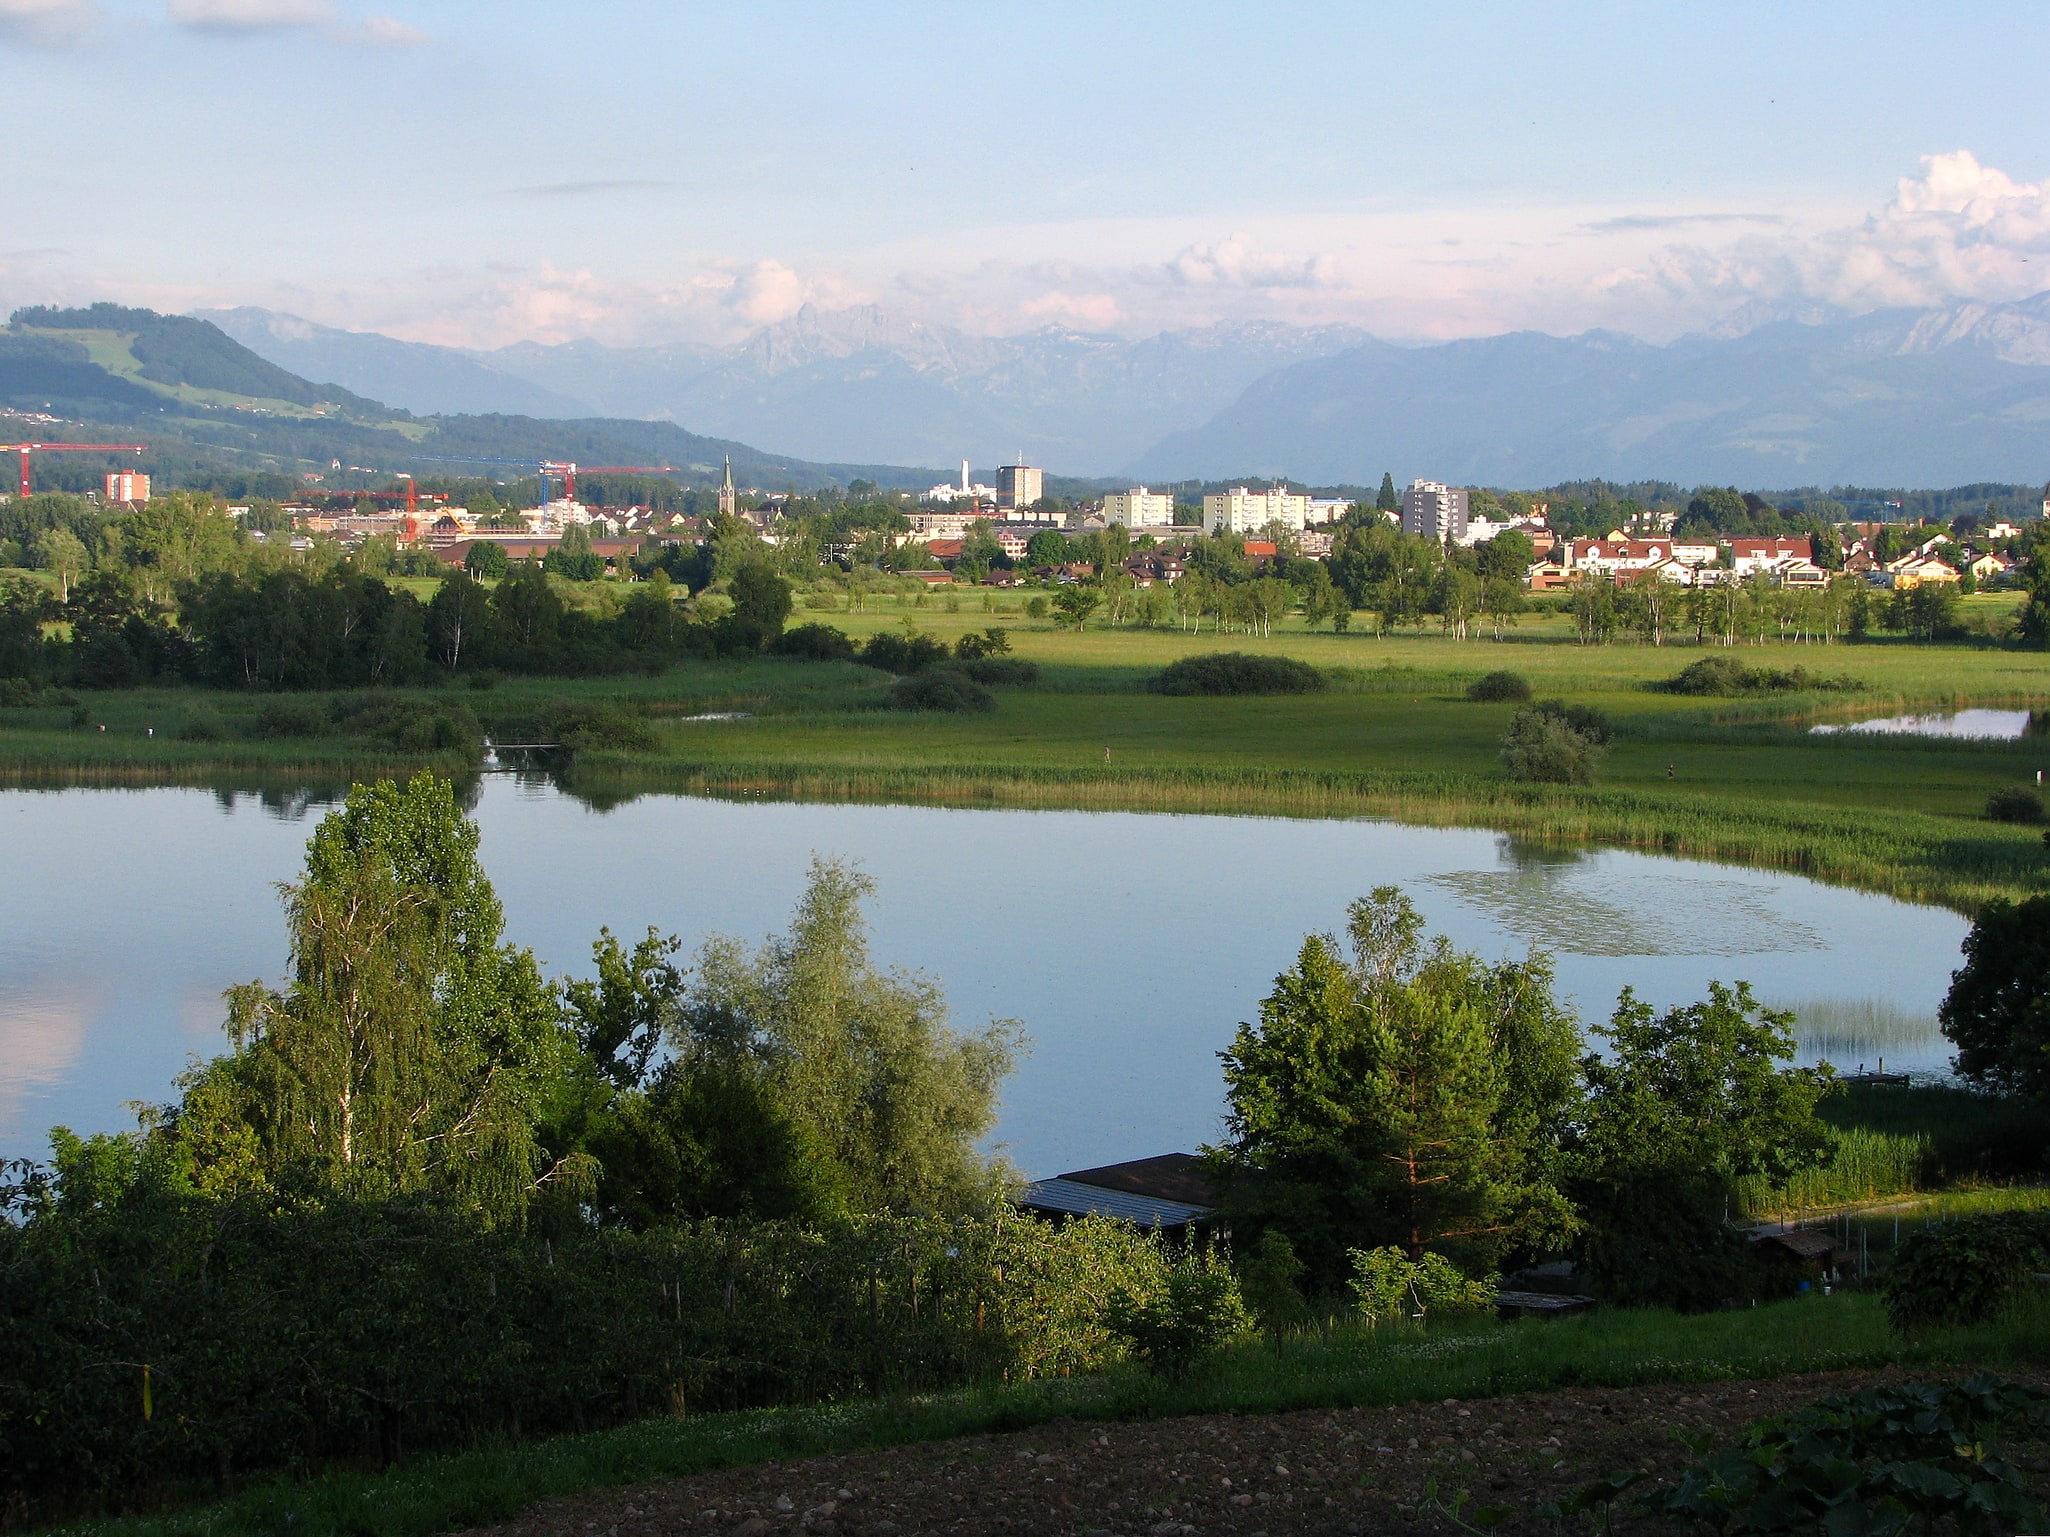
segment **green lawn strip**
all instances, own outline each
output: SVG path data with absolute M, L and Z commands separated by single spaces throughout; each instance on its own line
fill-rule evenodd
M 1370 1330 L 1357 1326 L 1229 1351 L 1207 1372 L 1177 1383 L 1128 1370 L 902 1399 L 642 1421 L 605 1431 L 423 1460 L 380 1473 L 335 1471 L 304 1481 L 269 1481 L 219 1503 L 157 1517 L 88 1521 L 59 1530 L 82 1537 L 222 1537 L 287 1532 L 312 1537 L 421 1537 L 505 1518 L 546 1498 L 652 1479 L 841 1451 L 1021 1429 L 1060 1417 L 1133 1422 L 1196 1413 L 1258 1413 L 1490 1397 L 1544 1389 L 1750 1379 L 1820 1371 L 1886 1368 L 2016 1369 L 2042 1364 L 2050 1347 L 2050 1311 L 2025 1311 L 2001 1323 L 1903 1338 L 1890 1332 L 1876 1297 L 1841 1293 L 1734 1312 L 1687 1317 L 1661 1312 L 1603 1312 L 1558 1322 Z

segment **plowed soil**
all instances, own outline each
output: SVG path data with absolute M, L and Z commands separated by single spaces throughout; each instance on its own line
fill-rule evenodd
M 1538 1504 L 1625 1468 L 1669 1478 L 1694 1460 L 1678 1434 L 1732 1438 L 1751 1423 L 1822 1397 L 1900 1377 L 1866 1372 L 1644 1389 L 1587 1389 L 1372 1409 L 1190 1418 L 1134 1424 L 1059 1421 L 1024 1432 L 842 1454 L 662 1481 L 550 1501 L 490 1531 L 491 1537 L 660 1537 L 687 1532 L 751 1537 L 803 1533 L 868 1537 L 1148 1534 L 1152 1537 L 1444 1533 L 1460 1530 L 1441 1507 L 1454 1507 L 1471 1520 L 1482 1506 L 1512 1512 L 1496 1531 L 1515 1533 L 1555 1530 L 1530 1514 Z M 2024 1453 L 2039 1499 L 2050 1493 L 2040 1446 Z M 1617 1506 L 1616 1531 L 1656 1530 L 1629 1515 L 1629 1497 Z

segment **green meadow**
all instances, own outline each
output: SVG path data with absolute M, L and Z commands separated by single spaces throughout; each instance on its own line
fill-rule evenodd
M 571 788 L 601 800 L 654 791 L 1311 816 L 1383 816 L 1427 824 L 1488 826 L 1543 840 L 1598 843 L 1797 870 L 1831 881 L 1971 910 L 1989 897 L 2045 890 L 2050 864 L 2039 829 L 1986 820 L 1986 796 L 2050 768 L 2050 738 L 1973 742 L 1810 732 L 1815 723 L 1962 706 L 2050 707 L 2050 655 L 1985 644 L 1929 645 L 1886 639 L 1831 645 L 1578 644 L 1563 616 L 1527 615 L 1499 638 L 1308 632 L 1293 618 L 1268 636 L 1095 627 L 1074 633 L 1022 616 L 1016 595 L 873 600 L 856 613 L 820 596 L 790 621 L 834 623 L 856 637 L 909 625 L 947 641 L 995 623 L 1042 673 L 1036 686 L 1000 690 L 993 712 L 943 716 L 885 709 L 889 678 L 865 666 L 776 660 L 684 662 L 653 676 L 483 679 L 427 695 L 463 705 L 499 740 L 520 736 L 561 702 L 613 702 L 643 716 L 654 732 L 653 750 L 586 750 L 566 770 Z M 0 710 L 0 771 L 16 782 L 106 783 L 254 781 L 461 766 L 353 738 L 247 736 L 265 698 L 180 688 L 80 695 L 78 705 Z M 1523 673 L 1539 695 L 1597 706 L 1617 735 L 1593 787 L 1519 785 L 1503 776 L 1497 748 L 1514 705 L 1468 703 L 1466 685 L 1496 668 Z M 1145 681 L 1176 658 L 1214 649 L 1292 656 L 1326 671 L 1333 686 L 1310 695 L 1218 698 L 1156 696 Z M 1859 689 L 1729 699 L 1674 696 L 1649 687 L 1708 654 L 1859 682 Z M 2012 598 L 1970 599 L 1971 618 L 1997 622 Z

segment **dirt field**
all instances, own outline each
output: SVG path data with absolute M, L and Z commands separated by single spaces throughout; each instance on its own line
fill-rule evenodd
M 1652 1389 L 1571 1391 L 1394 1408 L 1261 1416 L 1212 1416 L 1139 1424 L 1059 1422 L 1025 1432 L 768 1465 L 551 1501 L 491 1531 L 494 1537 L 648 1537 L 689 1531 L 754 1537 L 801 1532 L 869 1537 L 1143 1534 L 1160 1536 L 1449 1533 L 1459 1530 L 1423 1493 L 1433 1479 L 1446 1506 L 1466 1492 L 1468 1520 L 1483 1506 L 1514 1512 L 1496 1530 L 1515 1533 L 1557 1530 L 1527 1515 L 1540 1502 L 1626 1467 L 1668 1476 L 1693 1460 L 1674 1433 L 1708 1431 L 1725 1440 L 1752 1422 L 1823 1396 L 1887 1380 L 1875 1375 L 1849 1373 Z M 2042 1447 L 2023 1455 L 2040 1499 L 2050 1488 Z M 1653 1529 L 1621 1515 L 1617 1531 Z

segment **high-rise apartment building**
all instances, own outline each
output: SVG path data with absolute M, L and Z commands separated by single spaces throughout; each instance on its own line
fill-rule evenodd
M 1420 479 L 1413 482 L 1402 496 L 1402 526 L 1405 533 L 1438 539 L 1459 539 L 1465 534 L 1469 517 L 1469 492 Z
M 140 505 L 151 500 L 151 479 L 148 474 L 130 471 L 108 472 L 105 476 L 105 500 L 109 505 L 129 504 Z
M 1175 518 L 1175 499 L 1171 493 L 1155 493 L 1143 485 L 1121 492 L 1107 494 L 1103 499 L 1102 515 L 1106 523 L 1120 523 L 1129 530 L 1172 526 Z
M 1288 491 L 1284 485 L 1268 491 L 1254 491 L 1242 486 L 1204 497 L 1204 526 L 1207 533 L 1228 532 L 1238 534 L 1256 533 L 1275 523 L 1300 532 L 1308 523 L 1311 503 L 1309 496 Z
M 1040 501 L 1043 496 L 1043 470 L 1023 465 L 999 466 L 997 488 L 997 506 L 1000 511 L 1008 512 L 1021 511 Z

